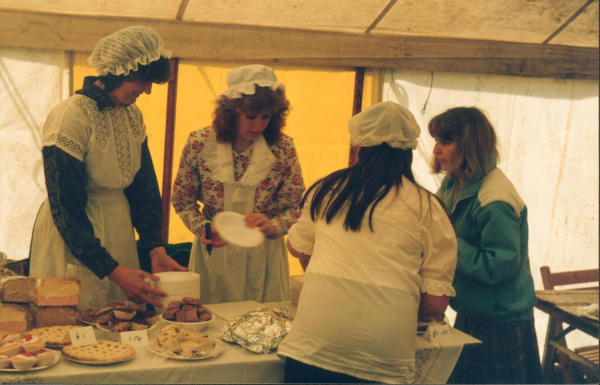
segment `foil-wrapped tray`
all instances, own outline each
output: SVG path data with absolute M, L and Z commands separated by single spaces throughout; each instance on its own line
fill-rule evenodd
M 220 336 L 224 341 L 235 343 L 250 351 L 258 353 L 269 353 L 275 350 L 291 328 L 293 317 L 289 315 L 285 307 L 279 309 L 271 308 L 263 308 L 248 312 L 235 318 L 226 326 L 221 329 Z

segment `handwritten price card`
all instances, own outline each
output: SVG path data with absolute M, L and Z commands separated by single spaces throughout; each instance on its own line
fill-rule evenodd
M 425 334 L 425 338 L 432 342 L 443 342 L 448 340 L 450 336 L 450 325 L 429 325 Z
M 142 348 L 146 348 L 148 345 L 148 334 L 146 330 L 140 330 L 136 331 L 129 331 L 120 333 L 120 338 L 121 342 L 129 345 L 136 349 Z
M 96 343 L 96 337 L 92 326 L 88 326 L 84 327 L 74 328 L 68 330 L 71 341 L 73 347 L 77 347 L 89 345 Z

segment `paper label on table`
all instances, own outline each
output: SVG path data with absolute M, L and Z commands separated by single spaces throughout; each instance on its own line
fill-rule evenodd
M 446 341 L 450 339 L 450 325 L 429 325 L 425 334 L 425 338 L 432 342 L 442 342 Z
M 139 330 L 137 331 L 128 331 L 120 333 L 120 341 L 131 346 L 136 349 L 141 348 L 148 348 L 148 334 L 146 330 Z
M 77 347 L 89 345 L 96 343 L 96 337 L 92 326 L 87 326 L 85 327 L 74 328 L 67 330 L 70 336 L 71 342 L 73 347 Z

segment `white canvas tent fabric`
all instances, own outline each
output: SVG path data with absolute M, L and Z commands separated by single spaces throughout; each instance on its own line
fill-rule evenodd
M 11 48 L 0 48 L 0 250 L 6 253 L 10 259 L 20 260 L 28 257 L 31 234 L 35 217 L 46 193 L 41 152 L 42 128 L 49 110 L 65 98 L 68 92 L 66 86 L 66 61 L 64 51 Z
M 498 133 L 501 160 L 498 165 L 513 183 L 528 207 L 529 237 L 529 256 L 536 289 L 543 289 L 540 272 L 540 266 L 547 265 L 554 271 L 562 271 L 597 268 L 599 244 L 599 177 L 598 82 L 585 80 L 559 80 L 547 78 L 526 78 L 496 75 L 464 74 L 444 72 L 406 71 L 397 69 L 387 71 L 383 91 L 383 100 L 392 100 L 410 109 L 421 126 L 422 132 L 413 165 L 416 177 L 423 186 L 434 192 L 439 188 L 442 176 L 431 174 L 429 164 L 434 143 L 427 130 L 427 123 L 436 115 L 450 108 L 460 106 L 474 106 L 484 110 Z M 541 353 L 547 326 L 547 316 L 536 310 L 536 328 Z M 573 332 L 567 338 L 569 345 L 574 347 L 594 343 L 582 333 Z

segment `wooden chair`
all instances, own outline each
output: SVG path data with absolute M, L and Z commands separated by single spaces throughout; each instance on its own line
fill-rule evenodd
M 549 266 L 543 266 L 540 268 L 544 290 L 555 290 L 556 286 L 563 286 L 587 283 L 599 282 L 599 269 L 594 269 L 551 273 Z M 570 360 L 568 356 L 555 350 L 553 354 L 554 369 L 561 371 L 566 384 L 580 383 L 585 382 L 594 383 L 598 383 L 598 373 L 591 373 L 588 368 L 574 361 Z M 574 349 L 576 353 L 597 364 L 599 361 L 599 345 L 589 346 Z M 564 331 L 561 323 L 557 323 L 554 336 Z M 567 346 L 564 338 L 559 342 Z M 590 289 L 588 287 L 581 289 Z

